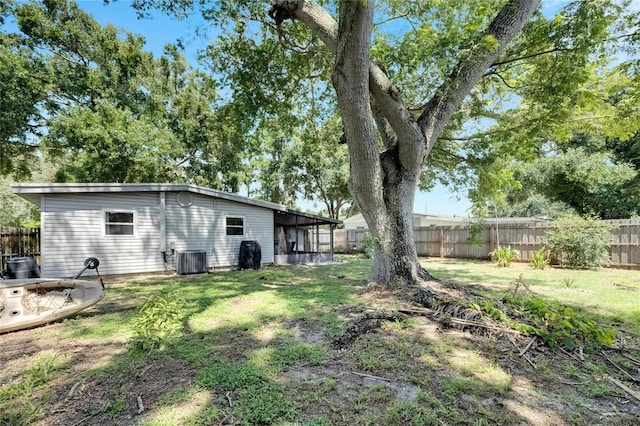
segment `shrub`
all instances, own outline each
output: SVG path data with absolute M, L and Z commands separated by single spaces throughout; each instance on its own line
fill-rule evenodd
M 364 256 L 369 259 L 373 257 L 374 253 L 374 246 L 375 242 L 374 238 L 370 232 L 367 229 L 363 234 L 361 241 L 362 243 L 362 247 L 361 251 Z
M 571 268 L 596 268 L 608 265 L 610 261 L 607 247 L 611 245 L 613 227 L 593 218 L 572 217 L 558 222 L 557 229 L 547 232 L 545 244 L 559 261 L 561 265 L 565 265 Z
M 550 251 L 543 248 L 533 252 L 533 257 L 530 262 L 531 268 L 538 269 L 542 270 L 546 268 L 550 262 Z
M 497 266 L 502 267 L 509 267 L 512 261 L 518 259 L 518 252 L 514 249 L 510 247 L 499 247 L 489 253 L 493 262 L 495 262 Z
M 561 284 L 562 284 L 564 288 L 572 288 L 574 285 L 576 281 L 576 279 L 571 277 L 565 277 L 561 279 Z
M 472 222 L 469 229 L 469 236 L 467 240 L 471 247 L 480 248 L 484 247 L 485 243 L 484 232 L 486 225 L 486 223 L 482 220 Z
M 345 247 L 341 246 L 335 246 L 334 249 L 334 254 L 345 254 L 347 253 L 347 249 Z

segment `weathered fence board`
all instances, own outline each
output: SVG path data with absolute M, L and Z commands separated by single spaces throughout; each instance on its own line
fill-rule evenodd
M 40 228 L 6 228 L 0 228 L 0 270 L 4 269 L 5 262 L 12 257 L 25 256 L 34 257 L 39 260 L 40 252 Z
M 514 223 L 498 224 L 488 222 L 480 229 L 476 240 L 481 243 L 477 246 L 470 243 L 472 225 L 438 226 L 421 227 L 414 230 L 416 249 L 419 256 L 462 258 L 488 258 L 490 252 L 498 246 L 510 246 L 520 253 L 519 260 L 528 261 L 532 259 L 534 251 L 543 248 L 544 238 L 547 232 L 555 228 L 555 224 L 551 222 Z M 603 223 L 613 225 L 612 242 L 609 248 L 612 266 L 634 268 L 640 268 L 640 218 L 632 219 L 603 221 Z M 362 249 L 362 236 L 366 230 L 334 230 L 334 247 L 339 251 L 358 251 Z M 329 240 L 328 231 L 321 230 L 320 244 L 327 244 Z

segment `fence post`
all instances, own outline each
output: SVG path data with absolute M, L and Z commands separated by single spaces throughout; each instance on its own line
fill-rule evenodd
M 496 235 L 494 226 L 491 226 L 490 229 L 490 251 L 492 251 L 496 249 Z
M 440 257 L 443 258 L 444 256 L 444 231 L 442 227 L 440 229 L 440 234 L 439 238 L 440 242 Z

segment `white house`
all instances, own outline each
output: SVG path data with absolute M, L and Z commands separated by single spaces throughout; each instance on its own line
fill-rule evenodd
M 320 225 L 329 225 L 332 230 L 340 221 L 292 210 L 282 205 L 251 199 L 234 194 L 188 184 L 38 184 L 30 183 L 12 185 L 14 193 L 40 206 L 41 212 L 41 276 L 46 277 L 70 277 L 81 268 L 86 257 L 97 257 L 100 261 L 100 272 L 104 274 L 119 274 L 162 271 L 175 267 L 181 254 L 194 253 L 206 259 L 206 268 L 233 267 L 238 266 L 238 255 L 242 241 L 257 241 L 261 247 L 261 264 L 329 260 L 333 257 L 332 246 L 329 253 L 318 253 L 311 250 L 319 245 L 313 239 Z
M 457 216 L 434 215 L 422 213 L 413 213 L 414 228 L 433 226 L 445 226 L 468 225 L 473 223 L 479 219 Z M 506 224 L 521 223 L 544 222 L 549 220 L 545 218 L 523 217 L 505 217 L 493 218 L 490 217 L 482 219 L 486 223 L 497 223 L 501 225 Z M 359 213 L 343 220 L 343 225 L 344 229 L 348 230 L 369 229 L 361 213 Z
M 433 225 L 440 225 L 444 226 L 457 225 L 462 225 L 470 223 L 472 219 L 463 217 L 449 216 L 432 215 L 421 213 L 413 213 L 414 228 Z M 343 220 L 344 229 L 350 230 L 361 229 L 369 229 L 361 213 L 359 213 Z

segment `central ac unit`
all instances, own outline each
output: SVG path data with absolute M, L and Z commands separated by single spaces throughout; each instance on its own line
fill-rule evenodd
M 177 265 L 177 274 L 181 275 L 203 273 L 207 272 L 206 251 L 199 251 L 192 250 L 188 251 L 182 251 L 178 252 Z

